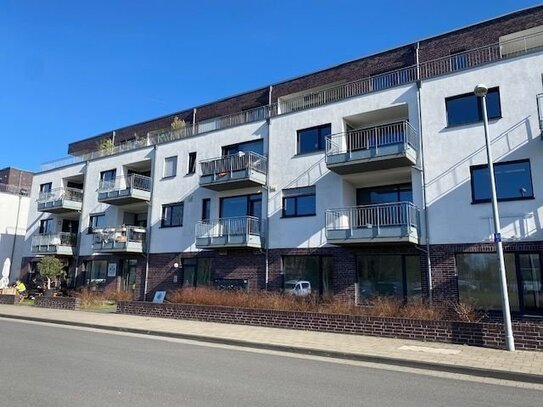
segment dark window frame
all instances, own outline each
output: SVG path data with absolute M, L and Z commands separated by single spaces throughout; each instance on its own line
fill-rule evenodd
M 316 199 L 316 187 L 314 193 L 304 193 L 299 195 L 285 196 L 282 197 L 282 207 L 281 218 L 292 218 L 307 217 L 316 216 L 317 212 L 316 208 L 317 204 Z M 310 214 L 298 214 L 298 199 L 305 197 L 314 197 L 314 212 Z M 294 214 L 292 215 L 286 214 L 285 211 L 286 206 L 285 204 L 287 200 L 294 200 Z M 304 189 L 308 187 L 302 187 Z M 298 188 L 292 188 L 293 190 Z
M 506 202 L 522 200 L 528 200 L 535 199 L 533 184 L 533 178 L 532 176 L 530 159 L 520 159 L 516 160 L 494 163 L 494 169 L 496 172 L 496 167 L 505 166 L 503 165 L 522 163 L 527 163 L 529 172 L 531 192 L 532 194 L 529 196 L 523 197 L 501 198 L 497 195 L 497 202 Z M 472 200 L 471 204 L 476 204 L 487 203 L 491 202 L 491 197 L 483 199 L 475 199 L 475 189 L 473 173 L 474 170 L 489 169 L 487 164 L 478 165 L 470 166 L 470 180 L 471 194 Z M 498 193 L 498 181 L 496 178 L 496 188 Z
M 54 219 L 52 218 L 47 218 L 45 219 L 41 219 L 39 223 L 39 227 L 38 232 L 39 235 L 46 235 L 51 233 L 53 228 L 54 223 Z M 45 225 L 49 225 L 48 227 Z
M 235 152 L 228 154 L 228 151 L 234 149 L 234 148 L 240 151 L 239 148 L 241 146 L 247 145 L 249 144 L 260 143 L 262 147 L 262 153 L 253 150 L 249 150 L 255 153 L 263 155 L 264 146 L 264 142 L 263 139 L 254 139 L 256 140 L 251 140 L 243 142 L 228 145 L 224 146 L 221 147 L 221 157 L 225 157 L 229 155 L 234 155 L 238 153 L 236 152 Z
M 325 293 L 324 290 L 325 282 L 324 263 L 325 259 L 328 260 L 332 260 L 332 268 L 334 264 L 334 257 L 330 255 L 318 255 L 310 254 L 308 255 L 282 255 L 281 258 L 282 288 L 284 291 L 287 280 L 286 264 L 286 258 L 317 258 L 318 271 L 318 275 L 319 285 L 317 290 L 314 286 L 311 287 L 312 293 L 316 293 L 320 296 L 327 294 L 333 295 L 334 289 L 333 291 L 334 270 L 332 269 L 330 274 L 328 277 L 331 279 L 328 281 L 330 293 Z
M 188 154 L 187 173 L 186 175 L 196 174 L 197 155 L 197 152 L 189 152 Z
M 447 128 L 452 128 L 475 124 L 483 122 L 482 102 L 482 98 L 477 96 L 472 92 L 464 93 L 464 94 L 447 97 L 445 99 L 445 110 L 446 114 Z M 479 118 L 473 121 L 466 121 L 459 123 L 451 122 L 449 114 L 448 102 L 464 98 L 476 98 L 477 104 L 477 111 Z M 488 117 L 489 120 L 497 120 L 502 118 L 501 97 L 500 88 L 498 87 L 488 88 L 487 99 L 487 110 L 489 110 Z M 488 95 L 495 92 L 497 93 L 497 109 L 499 113 L 494 116 L 488 107 Z
M 326 139 L 331 133 L 332 127 L 331 123 L 321 125 L 297 130 L 297 136 L 296 155 L 301 155 L 312 154 L 326 150 Z M 316 130 L 318 131 L 317 139 L 318 145 L 316 149 L 308 151 L 301 152 L 300 148 L 301 144 L 301 137 L 303 132 L 311 131 Z M 322 137 L 321 133 L 323 129 L 328 129 L 328 134 L 323 135 Z
M 246 215 L 243 216 L 252 216 L 261 219 L 261 214 L 257 216 L 258 215 L 249 215 L 251 208 L 251 202 L 260 201 L 262 206 L 262 193 L 256 193 L 252 194 L 247 194 L 221 197 L 219 201 L 219 218 L 223 218 L 223 200 L 230 198 L 237 198 L 246 197 Z
M 40 187 L 39 192 L 42 193 L 48 193 L 52 191 L 52 182 L 45 182 L 47 183 L 40 184 Z M 45 190 L 47 186 L 47 188 L 49 189 Z
M 201 220 L 204 221 L 210 220 L 211 214 L 211 199 L 209 198 L 203 198 L 202 200 L 201 213 Z
M 359 198 L 359 191 L 376 191 L 380 189 L 383 190 L 390 187 L 390 192 L 394 192 L 396 195 L 396 201 L 392 201 L 388 203 L 394 203 L 405 202 L 405 200 L 400 200 L 402 192 L 407 192 L 407 191 L 411 192 L 411 199 L 413 194 L 412 183 L 407 183 L 394 184 L 384 185 L 379 185 L 371 187 L 357 188 L 355 192 L 356 196 L 357 206 L 371 205 L 375 205 L 380 203 L 370 203 L 358 204 Z M 410 203 L 413 203 L 413 198 Z
M 103 217 L 105 221 L 105 213 L 95 213 L 89 215 L 89 225 L 87 230 L 87 234 L 92 234 L 95 226 L 93 224 L 93 220 L 94 218 Z
M 117 175 L 117 171 L 115 168 L 113 169 L 102 171 L 100 173 L 100 181 L 111 181 L 116 179 Z M 106 175 L 108 174 L 113 174 L 113 177 L 111 178 L 106 179 Z
M 184 201 L 180 202 L 172 203 L 162 205 L 161 220 L 160 227 L 163 228 L 182 227 L 184 222 Z M 181 220 L 180 224 L 172 224 L 172 219 L 169 220 L 169 223 L 166 223 L 167 220 L 165 216 L 165 213 L 168 208 L 172 208 L 173 207 L 181 207 L 182 214 L 181 216 Z M 171 215 L 172 211 L 170 211 Z

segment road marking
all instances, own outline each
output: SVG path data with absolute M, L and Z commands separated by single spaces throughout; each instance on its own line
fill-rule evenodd
M 440 348 L 436 348 L 420 346 L 412 346 L 405 345 L 398 348 L 400 350 L 408 350 L 418 352 L 430 353 L 435 354 L 439 354 L 454 355 L 459 354 L 462 352 L 459 350 L 448 349 Z
M 207 342 L 185 339 L 164 337 L 144 334 L 132 333 L 66 325 L 52 323 L 5 318 L 0 317 L 0 321 L 15 322 L 67 329 L 99 333 L 104 334 L 122 336 L 128 336 L 136 338 L 151 340 L 157 340 L 188 345 L 238 351 L 260 354 L 300 359 L 375 369 L 422 375 L 439 378 L 489 384 L 510 387 L 542 391 L 543 393 L 543 385 L 538 384 L 521 382 L 455 373 L 384 364 L 380 363 L 359 361 L 329 357 L 278 351 Z

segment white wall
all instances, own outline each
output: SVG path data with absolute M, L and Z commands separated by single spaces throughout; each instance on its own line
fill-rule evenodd
M 9 277 L 11 282 L 17 279 L 19 276 L 24 245 L 24 239 L 26 230 L 29 208 L 30 198 L 7 193 L 0 192 L 0 277 L 6 259 L 10 259 L 11 265 L 11 273 Z
M 531 169 L 535 200 L 500 202 L 499 207 L 504 239 L 542 240 L 543 188 L 540 178 L 543 173 L 543 146 L 537 120 L 536 94 L 542 93 L 543 54 L 539 53 L 517 59 L 507 60 L 476 69 L 425 81 L 422 85 L 421 97 L 426 176 L 429 208 L 430 240 L 432 244 L 490 241 L 492 230 L 490 203 L 471 204 L 470 166 L 487 163 L 484 145 L 484 132 L 482 123 L 447 128 L 445 98 L 471 92 L 478 83 L 485 83 L 489 88 L 499 86 L 502 118 L 491 121 L 489 127 L 494 161 L 506 161 L 530 158 Z

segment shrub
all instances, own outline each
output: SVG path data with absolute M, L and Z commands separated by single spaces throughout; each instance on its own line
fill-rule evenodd
M 37 265 L 38 271 L 42 277 L 47 279 L 47 288 L 50 289 L 51 287 L 51 281 L 52 279 L 56 280 L 64 274 L 63 263 L 57 258 L 53 256 L 45 256 L 39 261 Z

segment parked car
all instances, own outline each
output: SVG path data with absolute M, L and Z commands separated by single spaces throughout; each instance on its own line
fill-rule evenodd
M 290 280 L 285 282 L 285 287 L 284 292 L 288 294 L 300 297 L 304 297 L 310 295 L 312 291 L 310 282 L 305 280 Z

